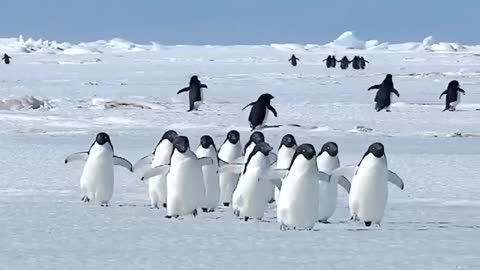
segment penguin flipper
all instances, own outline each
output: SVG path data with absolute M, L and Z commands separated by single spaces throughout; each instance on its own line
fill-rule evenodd
M 280 191 L 282 186 L 282 182 L 281 180 L 277 178 L 278 179 L 270 179 L 268 180 L 272 182 L 271 183 L 275 185 Z
M 177 95 L 184 92 L 188 92 L 190 88 L 191 87 L 186 87 L 182 89 L 177 92 Z
M 244 165 L 242 164 L 226 164 L 228 165 L 221 166 L 218 171 L 218 173 L 230 173 L 241 174 L 243 170 Z
M 448 90 L 449 89 L 445 90 L 444 93 L 443 91 L 439 97 L 439 99 L 441 99 L 443 95 L 447 94 Z
M 167 174 L 170 168 L 170 165 L 162 165 L 155 167 L 148 170 L 144 173 L 141 179 L 142 181 L 149 178 L 160 175 L 164 175 Z
M 142 158 L 135 163 L 133 167 L 133 170 L 136 171 L 140 168 L 148 164 L 149 165 L 151 164 L 154 156 L 154 154 L 152 153 Z
M 351 182 L 356 172 L 357 168 L 357 166 L 349 165 L 351 166 L 345 166 L 335 169 L 332 173 L 330 177 L 336 177 L 340 178 L 343 177 L 347 179 L 347 180 Z
M 208 86 L 205 84 L 200 84 L 200 88 L 207 88 L 208 90 Z
M 255 100 L 254 102 L 252 102 L 245 106 L 242 110 L 242 111 L 247 108 L 247 107 L 252 106 L 257 103 L 256 102 Z
M 460 92 L 464 95 L 465 95 L 465 91 L 461 88 L 456 89 Z
M 319 175 L 318 180 L 321 181 L 330 182 L 331 177 L 327 173 L 319 171 L 319 173 L 318 171 Z
M 269 159 L 271 163 L 269 164 L 271 165 L 275 164 L 277 162 L 278 156 L 278 155 L 272 152 L 270 152 L 268 156 Z
M 272 114 L 273 113 L 275 117 L 277 117 L 277 113 L 274 107 L 269 104 L 267 107 L 271 112 L 272 110 Z
M 392 94 L 393 92 L 396 96 L 397 94 L 397 97 L 400 97 L 399 92 L 394 88 L 392 88 Z
M 380 85 L 374 85 L 370 87 L 369 86 L 368 91 L 374 89 L 379 89 L 380 87 Z
M 341 177 L 338 177 L 338 184 L 344 188 L 347 192 L 348 193 L 350 193 L 351 184 L 347 178 L 343 176 L 339 176 Z
M 201 157 L 203 158 L 199 158 L 198 160 L 200 164 L 200 166 L 204 166 L 213 165 L 213 159 L 209 157 Z
M 398 187 L 402 190 L 404 189 L 404 183 L 402 179 L 395 173 L 391 171 L 389 171 L 388 180 L 390 182 Z
M 121 157 L 115 156 L 113 157 L 114 165 L 116 165 L 121 166 L 127 169 L 131 172 L 133 172 L 133 165 L 126 159 Z
M 89 153 L 87 152 L 76 152 L 78 153 L 74 153 L 66 157 L 65 161 L 65 165 L 66 164 L 73 161 L 86 161 L 89 155 Z

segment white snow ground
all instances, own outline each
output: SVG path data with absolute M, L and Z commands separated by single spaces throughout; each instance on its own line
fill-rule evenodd
M 327 46 L 274 45 L 270 46 L 151 46 L 147 47 L 118 40 L 82 45 L 83 51 L 73 44 L 70 53 L 58 53 L 43 49 L 33 53 L 13 53 L 12 65 L 0 65 L 0 137 L 2 144 L 0 199 L 0 269 L 356 269 L 478 269 L 480 265 L 480 204 L 478 182 L 480 170 L 480 58 L 478 47 L 474 46 L 455 52 L 433 52 L 421 43 L 395 44 L 376 50 L 351 50 L 331 44 Z M 164 131 L 174 129 L 189 136 L 195 148 L 202 134 L 211 134 L 219 147 L 228 129 L 239 129 L 244 143 L 249 135 L 246 111 L 240 109 L 264 92 L 274 94 L 273 105 L 279 113 L 278 118 L 270 117 L 270 124 L 299 124 L 303 126 L 264 129 L 268 142 L 276 146 L 286 132 L 294 134 L 299 142 L 311 142 L 319 149 L 323 143 L 332 140 L 339 144 L 342 164 L 352 164 L 358 161 L 370 143 L 378 141 L 385 143 L 390 167 L 404 179 L 406 187 L 403 192 L 392 186 L 382 227 L 367 228 L 350 222 L 346 195 L 341 189 L 337 210 L 330 224 L 318 224 L 312 232 L 280 232 L 273 205 L 263 222 L 241 222 L 227 209 L 181 220 L 166 220 L 165 211 L 149 209 L 146 183 L 121 168 L 116 169 L 115 193 L 109 209 L 81 203 L 78 184 L 82 163 L 63 165 L 64 157 L 72 152 L 87 150 L 98 131 L 110 133 L 117 154 L 133 162 L 151 151 Z M 401 96 L 390 113 L 373 111 L 374 92 L 365 89 L 382 81 L 386 73 L 391 73 Z M 175 96 L 176 91 L 185 86 L 193 73 L 209 86 L 205 93 L 207 102 L 198 113 L 187 113 L 187 95 Z M 371 64 L 363 71 L 326 69 L 321 59 L 334 52 L 339 56 L 364 55 Z M 443 102 L 438 97 L 452 79 L 458 79 L 467 93 L 456 113 L 442 112 Z M 292 68 L 287 61 L 292 51 L 301 59 L 298 67 Z M 3 47 L 18 48 L 11 41 L 1 43 Z M 35 48 L 45 48 L 43 42 Z M 432 39 L 424 44 L 431 47 Z

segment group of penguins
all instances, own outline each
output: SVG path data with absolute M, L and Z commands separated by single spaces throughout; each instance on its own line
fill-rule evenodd
M 326 67 L 329 68 L 335 68 L 337 63 L 337 62 L 340 63 L 340 68 L 343 69 L 348 69 L 350 63 L 351 65 L 352 63 L 352 68 L 356 70 L 363 69 L 365 69 L 367 63 L 370 63 L 362 56 L 356 56 L 351 60 L 349 60 L 347 56 L 345 56 L 340 60 L 339 61 L 336 59 L 335 55 L 327 55 L 329 56 L 325 59 L 321 61 L 326 62 Z M 293 54 L 289 60 L 292 66 L 297 66 L 298 62 L 300 59 Z
M 340 167 L 339 150 L 336 142 L 328 142 L 323 145 L 318 153 L 313 145 L 307 143 L 298 145 L 294 136 L 290 134 L 284 136 L 275 155 L 273 148 L 265 140 L 264 134 L 259 131 L 252 132 L 247 143 L 242 147 L 239 131 L 233 130 L 229 131 L 221 147 L 217 150 L 213 138 L 207 135 L 201 137 L 199 145 L 195 152 L 191 146 L 188 137 L 179 135 L 176 131 L 170 130 L 165 132 L 151 154 L 142 158 L 134 165 L 124 158 L 116 156 L 109 135 L 103 132 L 97 134 L 95 140 L 88 151 L 71 154 L 65 159 L 65 163 L 76 161 L 85 161 L 80 183 L 83 202 L 95 201 L 106 207 L 113 195 L 114 177 L 114 165 L 122 166 L 133 172 L 141 171 L 143 180 L 148 180 L 148 191 L 152 208 L 166 208 L 167 212 L 166 218 L 176 218 L 187 215 L 197 216 L 197 209 L 201 209 L 205 212 L 212 212 L 221 205 L 232 208 L 234 215 L 245 221 L 252 219 L 262 220 L 269 203 L 276 202 L 277 219 L 281 230 L 295 229 L 300 230 L 311 230 L 317 222 L 327 222 L 334 212 L 337 204 L 337 185 L 341 186 L 349 195 L 349 205 L 352 221 L 363 222 L 367 227 L 381 222 L 387 202 L 389 181 L 403 190 L 405 184 L 397 175 L 388 169 L 384 146 L 380 143 L 371 144 L 357 165 Z
M 264 127 L 270 111 L 277 118 L 277 112 L 271 104 L 271 100 L 275 97 L 268 93 L 265 93 L 260 95 L 256 101 L 250 103 L 241 110 L 243 110 L 250 106 L 252 106 L 248 119 L 252 130 Z M 393 94 L 400 98 L 399 92 L 395 89 L 391 73 L 387 75 L 381 84 L 371 86 L 367 90 L 378 89 L 374 99 L 375 105 L 375 110 L 379 112 L 385 109 L 385 111 L 390 112 L 390 107 Z M 188 112 L 198 110 L 199 106 L 204 103 L 203 94 L 203 88 L 209 88 L 198 79 L 198 76 L 195 75 L 191 77 L 189 86 L 188 86 L 178 91 L 177 95 L 184 92 L 189 92 L 189 107 Z M 443 95 L 446 95 L 445 106 L 444 111 L 455 111 L 457 106 L 460 102 L 462 93 L 465 96 L 465 91 L 460 86 L 460 84 L 456 79 L 449 82 L 446 90 L 442 92 L 439 98 L 441 99 Z

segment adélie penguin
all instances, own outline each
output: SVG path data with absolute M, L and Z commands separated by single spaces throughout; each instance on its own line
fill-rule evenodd
M 394 88 L 394 86 L 391 74 L 387 74 L 383 82 L 379 85 L 374 85 L 367 89 L 369 91 L 373 89 L 378 89 L 374 100 L 376 104 L 374 109 L 378 112 L 384 109 L 388 112 L 390 112 L 391 99 L 391 95 L 394 94 L 398 97 L 400 96 L 398 91 Z
M 212 137 L 207 135 L 203 135 L 200 140 L 200 144 L 196 151 L 197 158 L 202 158 L 207 157 L 213 159 L 213 164 L 211 165 L 202 166 L 203 177 L 205 189 L 205 201 L 202 207 L 203 212 L 214 212 L 216 207 L 218 206 L 220 194 L 219 177 L 218 171 L 219 165 L 218 155 L 216 147 Z
M 363 221 L 368 228 L 372 223 L 379 225 L 383 217 L 388 197 L 388 188 L 387 183 L 391 182 L 401 189 L 404 190 L 404 184 L 402 179 L 388 168 L 383 144 L 379 143 L 373 143 L 368 149 L 360 162 L 357 166 L 348 166 L 337 169 L 333 172 L 331 177 L 340 177 L 351 178 L 351 187 L 349 197 L 349 205 L 352 221 Z
M 291 58 L 288 60 L 290 61 L 292 66 L 297 66 L 297 61 L 301 60 L 294 55 L 296 54 L 292 54 Z
M 316 161 L 316 152 L 312 144 L 302 144 L 296 150 L 286 175 L 281 184 L 281 190 L 277 204 L 277 219 L 280 224 L 280 230 L 287 230 L 291 228 L 296 229 L 300 228 L 310 230 L 313 228 L 318 218 L 319 198 L 319 181 L 329 182 L 329 175 L 323 172 L 319 172 Z
M 326 223 L 330 217 L 334 214 L 337 205 L 338 185 L 342 186 L 348 193 L 350 191 L 351 183 L 344 177 L 332 177 L 329 182 L 321 181 L 319 184 L 319 205 L 318 220 L 323 223 Z M 319 171 L 323 172 L 330 175 L 334 170 L 340 167 L 340 161 L 338 155 L 338 145 L 334 142 L 327 142 L 322 147 L 316 159 L 317 164 Z
M 273 148 L 268 144 L 264 142 L 259 142 L 255 147 L 249 156 L 245 165 L 244 166 L 236 164 L 228 164 L 221 167 L 220 172 L 228 171 L 235 172 L 241 171 L 241 175 L 236 189 L 233 194 L 232 205 L 235 215 L 241 217 L 246 221 L 251 218 L 259 219 L 263 218 L 267 203 L 265 189 L 265 182 L 270 180 L 269 176 L 271 162 L 269 155 Z
M 201 208 L 205 201 L 205 188 L 203 180 L 202 166 L 213 165 L 213 161 L 210 157 L 199 158 L 190 150 L 190 146 L 188 138 L 184 136 L 177 136 L 173 141 L 174 150 L 171 159 L 170 165 L 164 165 L 158 166 L 149 170 L 143 175 L 143 179 L 158 175 L 167 174 L 167 218 L 176 217 L 192 214 L 195 218 L 197 214 L 197 208 Z
M 151 165 L 151 169 L 152 168 L 162 165 L 166 165 L 170 164 L 170 159 L 172 155 L 173 151 L 173 142 L 174 138 L 178 136 L 177 132 L 173 130 L 169 130 L 165 132 L 152 153 L 140 159 L 134 166 L 134 171 L 138 170 L 145 165 Z M 153 207 L 158 209 L 161 205 L 166 209 L 167 197 L 167 192 L 166 175 L 158 175 L 153 177 L 148 178 L 148 191 L 152 209 Z
M 461 94 L 465 95 L 465 91 L 461 88 L 459 82 L 456 80 L 452 80 L 448 85 L 447 90 L 446 90 L 440 95 L 439 100 L 442 96 L 446 94 L 445 107 L 443 111 L 449 110 L 450 111 L 454 111 L 456 110 L 456 106 L 460 103 L 461 98 Z
M 297 147 L 297 143 L 295 137 L 291 134 L 286 134 L 282 139 L 279 149 L 277 153 L 277 159 L 276 168 L 279 169 L 288 169 L 291 163 Z M 278 197 L 280 191 L 278 187 L 275 187 L 275 200 L 278 201 Z M 284 179 L 279 179 L 282 180 Z
M 258 128 L 263 128 L 266 124 L 268 118 L 269 110 L 273 113 L 275 117 L 277 117 L 277 113 L 275 109 L 271 104 L 271 100 L 274 98 L 271 94 L 265 93 L 260 95 L 257 101 L 252 102 L 245 106 L 242 111 L 248 107 L 252 106 L 249 116 L 248 120 L 252 131 Z
M 128 160 L 114 155 L 114 150 L 109 135 L 103 132 L 96 134 L 96 138 L 88 152 L 80 152 L 69 155 L 65 160 L 65 164 L 74 161 L 86 161 L 80 181 L 80 186 L 82 194 L 82 201 L 87 202 L 94 200 L 98 202 L 103 206 L 107 206 L 113 194 L 114 184 L 114 173 L 113 166 L 116 165 L 121 166 L 133 172 L 133 166 Z
M 227 136 L 224 142 L 220 148 L 218 154 L 218 158 L 222 161 L 229 163 L 235 163 L 238 159 L 243 157 L 242 152 L 243 152 L 242 147 L 240 140 L 240 134 L 237 130 L 232 130 L 227 133 Z M 220 202 L 227 208 L 230 204 L 232 199 L 232 195 L 237 185 L 240 173 L 224 172 L 219 174 L 220 198 Z
M 196 111 L 203 102 L 204 101 L 202 88 L 208 88 L 207 85 L 201 83 L 199 79 L 198 80 L 198 76 L 195 75 L 191 77 L 191 78 L 188 86 L 182 89 L 177 92 L 177 95 L 184 92 L 189 92 L 189 108 L 188 112 L 194 110 Z
M 247 160 L 251 152 L 252 152 L 256 145 L 260 143 L 261 142 L 265 142 L 265 137 L 263 133 L 259 131 L 255 131 L 250 135 L 249 139 L 245 145 L 244 148 L 244 154 L 245 158 L 244 162 L 246 163 Z

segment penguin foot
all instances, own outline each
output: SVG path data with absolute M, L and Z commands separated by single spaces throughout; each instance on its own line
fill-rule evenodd
M 104 207 L 109 207 L 108 203 L 101 203 L 101 205 L 99 206 Z
M 167 208 L 167 204 L 165 203 L 163 203 L 163 208 Z
M 84 201 L 86 197 L 87 196 L 83 196 L 81 199 L 81 201 Z
M 208 208 L 208 213 L 216 212 L 215 211 L 215 209 L 214 208 L 210 208 L 209 210 Z
M 240 212 L 237 208 L 236 210 L 233 211 L 235 212 L 233 212 L 235 216 L 238 216 L 236 217 L 240 216 Z
M 195 208 L 192 212 L 193 217 L 196 217 L 198 214 L 197 208 L 196 210 Z
M 249 217 L 244 217 L 244 221 L 247 222 L 249 219 Z
M 370 227 L 372 223 L 371 221 L 366 221 L 364 222 L 366 227 Z
M 351 220 L 355 222 L 359 222 L 360 220 L 357 215 L 358 214 L 353 214 L 353 215 L 350 220 Z
M 284 225 L 286 224 L 282 224 L 281 223 L 280 228 L 281 231 L 285 231 L 289 230 L 288 226 Z
M 208 208 L 202 208 L 202 212 L 205 213 L 207 213 L 208 212 Z
M 223 203 L 224 207 L 229 207 L 230 203 L 226 202 Z
M 169 215 L 166 215 L 165 218 L 170 219 L 173 217 Z
M 319 223 L 328 224 L 330 224 L 330 222 L 326 220 L 319 220 Z M 351 219 L 352 221 L 353 216 Z
M 391 110 L 387 109 L 386 108 L 386 112 L 391 112 Z
M 84 198 L 82 198 L 82 202 L 83 201 L 86 203 L 90 202 L 90 200 L 88 196 L 84 196 Z
M 274 200 L 276 199 L 271 198 L 273 199 L 270 199 L 268 203 L 270 204 L 276 201 Z
M 449 111 L 455 111 L 456 109 L 452 107 L 451 108 L 450 106 Z
M 153 209 L 159 209 L 158 204 L 153 204 L 153 206 L 152 204 L 150 208 Z

